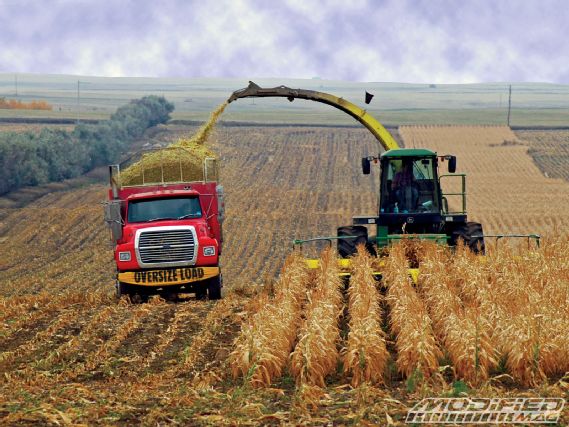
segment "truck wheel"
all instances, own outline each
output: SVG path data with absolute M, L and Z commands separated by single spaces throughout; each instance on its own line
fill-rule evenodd
M 115 286 L 116 288 L 116 295 L 119 301 L 121 297 L 126 296 L 132 304 L 138 304 L 143 303 L 148 301 L 149 297 L 148 295 L 139 293 L 133 290 L 128 284 L 119 282 L 117 281 Z
M 217 300 L 221 299 L 221 275 L 219 275 L 210 279 L 209 279 L 207 287 L 208 291 L 208 296 L 210 300 Z
M 208 288 L 207 283 L 199 283 L 196 288 L 195 295 L 197 300 L 205 300 L 207 296 L 207 294 Z
M 368 232 L 366 226 L 344 226 L 342 227 L 338 227 L 337 232 L 337 237 L 346 236 L 357 236 L 356 238 L 350 239 L 338 239 L 337 246 L 340 257 L 345 258 L 354 255 L 357 251 L 357 246 L 360 244 L 364 244 L 369 253 L 374 256 L 377 254 L 372 244 L 368 243 Z
M 483 229 L 481 223 L 472 222 L 468 222 L 462 225 L 452 232 L 451 245 L 457 245 L 460 238 L 464 243 L 473 253 L 484 255 L 485 253 L 485 245 L 483 237 L 476 237 L 479 236 L 483 236 Z
M 129 295 L 127 288 L 127 285 L 118 281 L 116 281 L 115 286 L 116 296 L 119 301 L 121 297 L 125 295 Z

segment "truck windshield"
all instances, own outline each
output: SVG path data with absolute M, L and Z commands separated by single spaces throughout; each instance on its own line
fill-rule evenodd
M 170 219 L 169 220 L 175 219 L 196 218 L 203 216 L 198 197 L 167 197 L 169 198 L 152 199 L 133 201 L 129 202 L 127 222 L 145 222 Z

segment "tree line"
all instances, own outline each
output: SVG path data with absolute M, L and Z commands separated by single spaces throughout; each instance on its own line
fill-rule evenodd
M 29 132 L 19 133 L 0 133 L 0 195 L 24 186 L 32 186 L 76 177 L 96 167 L 117 162 L 122 152 L 136 139 L 141 137 L 146 129 L 169 120 L 174 106 L 163 97 L 147 96 L 120 107 L 109 120 L 92 125 L 78 125 L 70 132 L 59 129 L 44 128 L 37 134 Z
M 3 97 L 0 97 L 0 109 L 18 109 L 41 110 L 52 110 L 53 106 L 45 101 L 42 100 L 38 101 L 34 100 L 28 103 L 23 102 L 19 100 L 11 99 L 7 99 Z

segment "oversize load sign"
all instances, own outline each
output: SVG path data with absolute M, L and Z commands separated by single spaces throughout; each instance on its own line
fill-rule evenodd
M 146 286 L 152 286 L 175 285 L 182 284 L 204 280 L 219 275 L 219 267 L 183 267 L 179 268 L 162 269 L 119 273 L 118 278 L 120 282 L 137 285 Z

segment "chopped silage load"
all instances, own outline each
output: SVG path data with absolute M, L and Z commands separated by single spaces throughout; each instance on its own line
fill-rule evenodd
M 141 185 L 147 183 L 187 181 L 198 181 L 203 179 L 203 169 L 204 159 L 208 157 L 216 158 L 216 154 L 208 148 L 205 144 L 214 128 L 219 117 L 229 103 L 225 102 L 213 111 L 208 121 L 200 128 L 196 134 L 188 138 L 181 138 L 166 148 L 143 155 L 141 159 L 120 173 L 121 185 Z

